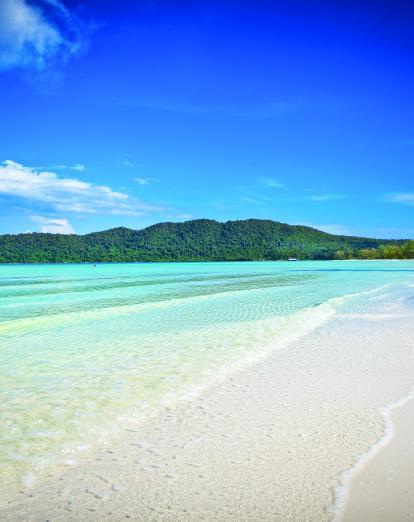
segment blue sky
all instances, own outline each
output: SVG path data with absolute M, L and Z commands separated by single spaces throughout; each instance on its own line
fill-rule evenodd
M 222 221 L 254 217 L 315 226 L 330 232 L 396 238 L 414 237 L 414 41 L 414 7 L 411 2 L 297 1 L 209 1 L 1 0 L 0 11 L 0 233 L 40 231 L 85 233 L 120 226 L 140 228 L 159 221 L 177 221 L 205 217 Z

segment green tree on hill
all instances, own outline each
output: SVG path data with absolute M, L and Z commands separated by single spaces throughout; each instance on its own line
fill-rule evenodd
M 179 223 L 160 223 L 141 230 L 132 230 L 124 227 L 83 235 L 65 235 L 38 233 L 0 236 L 0 263 L 120 262 L 151 261 L 196 261 L 281 260 L 291 257 L 313 260 L 362 258 L 368 259 L 414 258 L 414 241 L 391 241 L 360 237 L 332 235 L 307 226 L 294 226 L 274 221 L 253 219 L 221 223 L 212 220 L 203 219 Z

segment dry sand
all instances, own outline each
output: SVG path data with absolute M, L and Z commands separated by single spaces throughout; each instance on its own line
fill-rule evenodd
M 0 519 L 7 521 L 118 521 L 123 520 L 152 521 L 321 521 L 333 519 L 334 488 L 339 485 L 340 474 L 347 469 L 383 435 L 384 425 L 380 409 L 405 396 L 411 385 L 414 373 L 414 322 L 405 316 L 379 321 L 372 314 L 368 317 L 340 316 L 301 340 L 238 373 L 231 375 L 192 401 L 183 401 L 173 409 L 165 409 L 155 418 L 141 425 L 131 425 L 105 446 L 82 455 L 76 465 L 55 469 L 49 476 L 30 487 L 26 487 L 0 507 Z M 347 511 L 347 520 L 369 520 L 361 510 L 365 508 L 353 501 L 352 510 Z M 389 513 L 396 512 L 400 499 L 390 491 L 390 498 L 383 497 Z M 412 439 L 404 439 L 402 455 L 414 459 Z M 389 445 L 387 456 L 393 463 L 402 446 Z M 412 426 L 407 419 L 401 425 L 401 437 L 405 438 Z M 401 478 L 395 489 L 398 494 L 404 494 L 399 484 L 409 479 Z M 393 474 L 407 473 L 395 467 Z M 371 520 L 400 520 L 395 517 Z

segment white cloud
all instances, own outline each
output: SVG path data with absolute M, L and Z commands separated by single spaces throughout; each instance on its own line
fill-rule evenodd
M 78 164 L 76 164 L 72 166 L 68 168 L 70 168 L 77 171 L 84 171 L 86 169 L 85 165 L 77 163 Z
M 68 169 L 78 171 L 82 171 L 86 170 L 86 169 L 85 165 L 78 163 L 77 163 L 73 165 L 60 165 L 59 168 L 64 169 Z M 57 166 L 56 168 L 58 168 Z
M 309 200 L 314 201 L 320 202 L 337 200 L 342 199 L 343 199 L 347 196 L 340 194 L 323 194 L 321 195 L 314 195 L 309 197 Z
M 12 161 L 8 160 L 0 164 L 0 193 L 11 195 L 33 201 L 46 203 L 56 210 L 90 214 L 137 215 L 141 215 L 153 212 L 159 212 L 167 210 L 163 207 L 151 205 L 136 199 L 126 193 L 112 190 L 109 186 L 97 185 L 74 178 L 67 178 L 59 177 L 56 173 L 48 171 L 39 171 Z
M 136 177 L 138 178 L 134 178 L 134 182 L 135 180 L 140 186 L 147 185 L 150 183 L 150 179 L 148 178 Z
M 79 19 L 69 12 L 59 0 L 44 0 L 35 4 L 26 0 L 0 0 L 0 68 L 6 69 L 16 67 L 31 67 L 37 69 L 43 69 L 48 61 L 57 57 L 61 60 L 79 51 L 82 46 L 81 29 L 81 23 Z
M 138 183 L 138 185 L 143 186 L 148 185 L 151 183 L 156 182 L 159 180 L 156 178 L 149 178 L 141 177 L 137 177 L 133 179 L 135 180 L 134 181 Z
M 284 184 L 272 178 L 265 177 L 263 178 L 259 178 L 259 182 L 263 185 L 268 187 L 277 188 L 283 188 L 284 186 Z
M 44 233 L 63 234 L 75 234 L 75 231 L 72 225 L 65 219 L 49 218 L 41 216 L 31 216 L 32 221 L 40 225 L 40 231 Z
M 406 192 L 398 192 L 396 193 L 391 193 L 386 195 L 385 198 L 386 201 L 394 203 L 398 203 L 410 206 L 414 206 L 414 193 Z
M 32 169 L 37 171 L 42 170 L 69 170 L 82 171 L 86 170 L 86 166 L 80 163 L 77 163 L 72 165 L 58 164 L 45 167 L 44 166 L 40 167 L 32 167 Z

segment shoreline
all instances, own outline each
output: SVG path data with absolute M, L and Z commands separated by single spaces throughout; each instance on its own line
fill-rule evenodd
M 22 489 L 22 493 L 0 508 L 0 519 L 10 522 L 24 520 L 36 522 L 50 517 L 55 521 L 135 519 L 140 520 L 263 520 L 332 520 L 332 496 L 342 472 L 350 468 L 356 460 L 384 435 L 381 408 L 402 396 L 414 372 L 414 353 L 410 342 L 414 329 L 405 318 L 396 317 L 372 324 L 372 315 L 357 317 L 340 314 L 303 338 L 236 373 L 229 375 L 198 397 L 175 408 L 167 408 L 149 423 L 128 427 L 109 443 L 88 454 L 81 455 L 77 465 L 57 469 L 44 481 Z M 395 340 L 395 331 L 400 337 L 391 354 L 388 346 Z M 385 370 L 393 379 L 382 379 Z
M 363 258 L 356 258 L 340 259 L 331 258 L 327 259 L 298 259 L 294 261 L 287 259 L 257 259 L 235 260 L 180 260 L 144 261 L 105 261 L 57 262 L 0 262 L 0 266 L 63 266 L 106 265 L 143 264 L 147 265 L 160 264 L 200 264 L 223 263 L 227 264 L 234 263 L 298 263 L 313 262 L 317 263 L 324 262 L 386 262 L 391 262 L 395 261 L 402 262 L 413 262 L 414 258 L 375 258 L 371 259 Z
M 375 445 L 375 450 L 360 469 L 356 469 L 351 477 L 346 503 L 343 510 L 341 521 L 346 522 L 356 521 L 356 515 L 367 522 L 374 522 L 378 520 L 412 520 L 414 516 L 414 500 L 411 488 L 414 478 L 414 385 L 409 394 L 386 409 L 387 429 L 382 439 Z
M 374 496 L 372 489 L 369 493 L 371 498 L 367 499 L 367 491 L 362 492 L 357 490 L 356 482 L 359 488 L 364 489 L 365 480 L 360 478 L 362 474 L 366 479 L 376 482 L 380 480 L 378 476 L 369 472 L 373 459 L 383 460 L 382 451 L 391 444 L 395 444 L 396 428 L 393 418 L 395 411 L 405 407 L 410 402 L 414 403 L 414 383 L 406 395 L 384 407 L 380 411 L 383 421 L 384 430 L 380 439 L 371 445 L 367 451 L 361 455 L 351 467 L 340 474 L 339 479 L 340 484 L 335 488 L 334 495 L 334 501 L 332 509 L 333 515 L 333 522 L 340 522 L 348 519 L 348 511 L 355 512 L 367 505 L 371 505 L 371 509 L 380 503 L 381 496 L 377 491 Z M 352 506 L 355 501 L 353 497 L 356 497 L 359 507 Z M 368 516 L 371 514 L 366 512 L 364 516 Z M 355 520 L 351 515 L 350 521 Z M 385 463 L 381 466 L 385 470 Z

